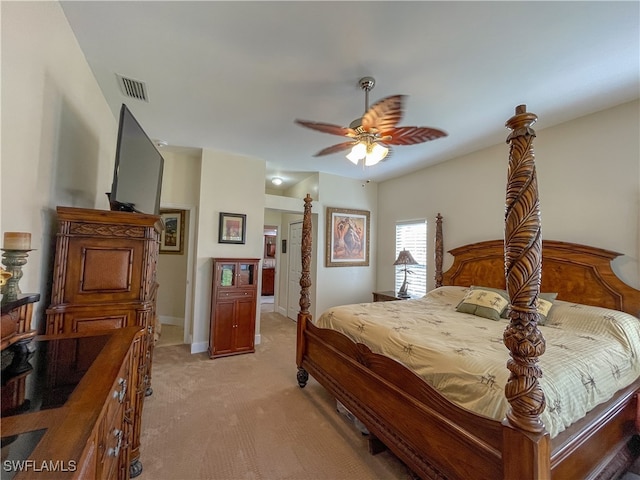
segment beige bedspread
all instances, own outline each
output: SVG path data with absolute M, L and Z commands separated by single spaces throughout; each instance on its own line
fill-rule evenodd
M 496 321 L 454 311 L 456 306 L 465 294 L 466 288 L 449 286 L 435 289 L 421 299 L 348 305 L 330 308 L 315 322 L 317 326 L 340 331 L 356 342 L 364 343 L 373 351 L 393 358 L 410 368 L 452 401 L 473 412 L 499 420 L 503 419 L 509 405 L 503 391 L 509 374 L 506 365 L 509 353 L 501 337 L 509 320 Z M 547 406 L 541 417 L 552 438 L 597 405 L 610 399 L 616 391 L 630 384 L 640 376 L 640 321 L 627 313 L 575 304 L 555 300 L 545 325 L 539 327 L 546 340 L 546 351 L 539 361 L 543 374 L 540 383 L 545 393 Z

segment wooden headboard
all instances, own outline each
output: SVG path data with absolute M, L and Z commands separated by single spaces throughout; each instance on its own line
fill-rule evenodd
M 541 292 L 558 292 L 558 300 L 605 307 L 626 312 L 640 317 L 640 290 L 636 290 L 619 279 L 611 269 L 611 261 L 622 254 L 598 248 L 565 242 L 546 240 L 542 242 L 542 269 Z M 506 289 L 504 244 L 503 240 L 493 240 L 463 246 L 449 251 L 454 257 L 453 265 L 443 275 L 442 284 L 464 286 L 476 285 Z

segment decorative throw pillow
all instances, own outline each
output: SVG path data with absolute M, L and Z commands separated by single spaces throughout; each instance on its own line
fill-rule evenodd
M 478 316 L 498 321 L 508 304 L 508 297 L 501 290 L 485 287 L 471 286 L 469 290 L 463 299 L 457 306 L 456 311 L 464 313 L 469 313 Z
M 537 309 L 539 316 L 538 325 L 544 325 L 546 322 L 550 311 L 557 296 L 557 293 L 540 293 L 538 298 L 538 302 Z

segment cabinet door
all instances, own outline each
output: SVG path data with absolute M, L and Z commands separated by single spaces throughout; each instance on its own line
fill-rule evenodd
M 211 350 L 211 355 L 223 355 L 234 351 L 234 342 L 236 307 L 236 300 L 225 300 L 219 299 L 216 303 L 213 330 L 213 336 Z
M 252 286 L 257 284 L 257 280 L 256 276 L 257 270 L 257 265 L 254 263 L 242 263 L 242 262 L 238 264 L 238 286 L 242 287 L 247 286 Z
M 235 352 L 254 351 L 255 323 L 255 309 L 256 305 L 255 297 L 245 298 L 236 300 L 236 315 L 235 338 Z
M 233 287 L 237 286 L 237 263 L 218 263 L 216 267 L 216 284 L 221 287 Z
M 63 303 L 72 304 L 92 304 L 103 302 L 113 303 L 139 300 L 141 292 L 142 272 L 144 261 L 144 242 L 125 238 L 121 239 L 88 237 L 76 237 L 69 239 L 68 247 L 66 272 Z
M 274 295 L 274 290 L 275 268 L 266 268 L 268 269 L 263 268 L 262 273 L 262 286 L 261 295 Z

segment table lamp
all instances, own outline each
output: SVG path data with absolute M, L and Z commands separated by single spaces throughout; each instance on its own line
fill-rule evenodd
M 398 297 L 403 298 L 409 298 L 410 296 L 407 292 L 408 286 L 407 273 L 414 273 L 407 270 L 407 265 L 416 265 L 418 264 L 407 249 L 403 249 L 399 254 L 396 260 L 393 265 L 404 265 L 404 280 L 400 289 L 398 292 Z

